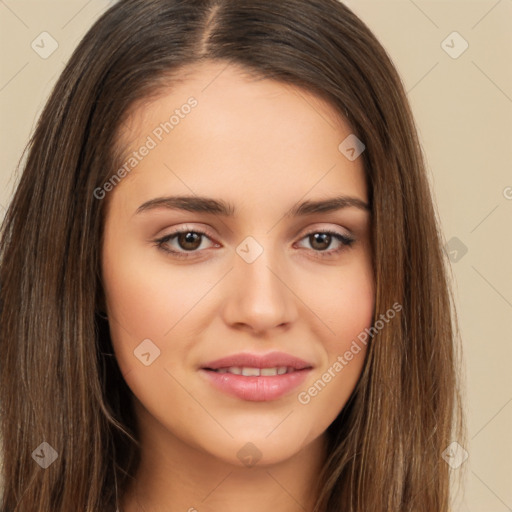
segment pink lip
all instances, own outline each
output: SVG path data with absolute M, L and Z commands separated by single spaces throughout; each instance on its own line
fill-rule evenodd
M 284 366 L 291 367 L 296 370 L 300 370 L 313 367 L 311 364 L 301 359 L 282 352 L 273 352 L 263 355 L 244 353 L 234 354 L 202 365 L 202 369 L 213 369 L 213 370 L 235 366 L 255 368 L 270 368 Z
M 287 354 L 278 352 L 275 352 L 261 356 L 252 354 L 238 354 L 230 356 L 205 364 L 200 371 L 210 383 L 218 389 L 226 393 L 248 401 L 269 401 L 279 399 L 304 382 L 311 369 L 312 365 L 303 360 Z M 232 366 L 256 368 L 290 367 L 296 369 L 293 372 L 274 376 L 246 376 L 227 373 L 218 373 L 212 370 L 223 368 L 234 367 Z

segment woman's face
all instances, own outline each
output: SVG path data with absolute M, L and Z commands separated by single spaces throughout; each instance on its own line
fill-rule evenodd
M 107 311 L 115 354 L 126 382 L 135 396 L 135 406 L 143 439 L 158 439 L 162 446 L 186 447 L 237 465 L 259 460 L 260 465 L 287 459 L 320 437 L 342 409 L 358 381 L 366 351 L 363 343 L 354 351 L 354 339 L 371 324 L 374 305 L 374 286 L 371 265 L 369 210 L 357 205 L 368 201 L 362 158 L 354 158 L 350 140 L 339 146 L 352 132 L 329 105 L 310 92 L 270 80 L 251 80 L 236 67 L 212 62 L 199 66 L 157 100 L 137 106 L 125 125 L 121 140 L 130 147 L 124 172 L 119 171 L 114 185 L 105 187 L 108 206 L 102 252 L 102 265 Z M 338 208 L 311 207 L 315 203 L 343 197 L 355 199 L 352 206 L 338 202 Z

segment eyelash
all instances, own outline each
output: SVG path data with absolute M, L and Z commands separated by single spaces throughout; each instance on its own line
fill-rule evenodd
M 207 232 L 195 228 L 193 229 L 183 229 L 155 240 L 154 245 L 161 250 L 179 259 L 186 259 L 191 257 L 190 255 L 201 251 L 198 250 L 190 251 L 184 251 L 186 252 L 172 250 L 166 247 L 166 244 L 180 234 L 190 233 L 194 233 L 211 239 Z M 322 251 L 311 249 L 314 253 L 319 253 L 318 258 L 325 258 L 334 256 L 353 245 L 355 239 L 346 235 L 343 235 L 335 231 L 319 229 L 305 234 L 301 239 L 302 240 L 314 234 L 326 234 L 330 235 L 342 243 L 341 247 L 337 249 L 325 250 Z

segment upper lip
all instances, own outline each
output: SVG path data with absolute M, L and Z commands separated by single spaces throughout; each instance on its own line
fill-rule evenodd
M 203 365 L 202 368 L 216 370 L 222 368 L 236 367 L 257 368 L 291 367 L 297 370 L 313 367 L 311 364 L 297 357 L 281 352 L 272 352 L 267 354 L 262 355 L 246 353 L 240 353 L 221 358 Z

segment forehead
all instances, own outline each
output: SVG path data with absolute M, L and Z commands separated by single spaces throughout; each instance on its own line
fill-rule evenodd
M 222 62 L 209 62 L 188 68 L 169 81 L 169 87 L 160 91 L 158 96 L 141 101 L 131 110 L 120 133 L 120 140 L 125 148 L 125 161 L 146 144 L 152 148 L 137 162 L 114 192 L 136 194 L 138 199 L 152 199 L 162 191 L 224 197 L 233 193 L 233 203 L 268 198 L 301 197 L 311 192 L 327 195 L 334 187 L 344 193 L 366 199 L 366 188 L 362 159 L 348 160 L 339 149 L 340 143 L 351 134 L 351 127 L 330 103 L 313 93 L 291 84 L 259 77 L 240 67 Z
M 191 96 L 196 98 L 201 105 L 201 111 L 206 114 L 220 111 L 224 114 L 221 119 L 230 111 L 237 109 L 241 113 L 254 114 L 256 109 L 264 103 L 276 110 L 276 115 L 284 115 L 283 119 L 306 119 L 303 112 L 305 109 L 315 113 L 329 128 L 344 131 L 350 130 L 348 123 L 328 100 L 318 94 L 288 82 L 266 78 L 256 72 L 239 64 L 208 60 L 200 64 L 189 65 L 161 78 L 157 89 L 151 96 L 137 100 L 124 116 L 119 131 L 119 139 L 126 145 L 136 139 L 142 129 L 148 129 L 151 124 L 159 123 L 164 119 L 168 119 L 176 109 L 185 104 Z

